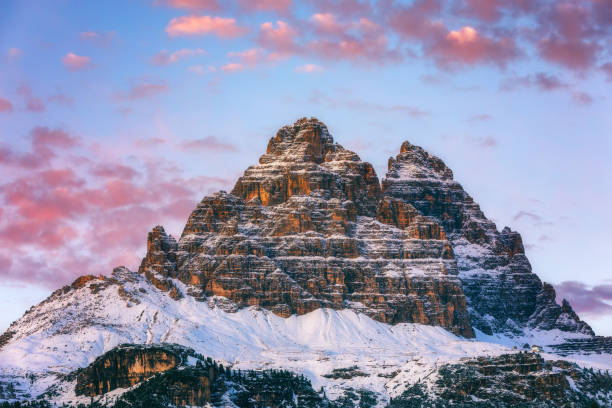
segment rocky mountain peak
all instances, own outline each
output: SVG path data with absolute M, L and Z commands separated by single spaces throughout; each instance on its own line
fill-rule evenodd
M 323 162 L 328 151 L 333 150 L 334 141 L 325 124 L 314 118 L 301 118 L 292 125 L 285 126 L 278 130 L 275 136 L 270 139 L 267 149 L 266 154 L 260 158 L 259 162 L 262 164 L 280 160 L 284 160 L 319 163 Z
M 463 290 L 466 296 L 472 325 L 485 333 L 514 331 L 519 327 L 530 327 L 547 330 L 556 328 L 565 331 L 592 334 L 591 328 L 579 319 L 567 303 L 563 308 L 556 303 L 554 290 L 551 285 L 544 283 L 532 272 L 530 264 L 524 252 L 524 246 L 520 234 L 507 227 L 500 232 L 492 221 L 487 218 L 478 205 L 459 183 L 453 180 L 453 173 L 439 158 L 408 142 L 404 142 L 397 157 L 389 159 L 389 170 L 382 182 L 383 196 L 411 204 L 421 214 L 434 220 L 442 225 L 451 244 L 457 263 Z
M 321 198 L 326 200 L 338 199 L 342 202 L 352 201 L 359 215 L 374 216 L 381 193 L 379 180 L 371 164 L 360 160 L 358 155 L 334 142 L 325 125 L 315 118 L 308 119 L 303 118 L 290 125 L 282 127 L 269 141 L 266 153 L 259 160 L 259 164 L 248 168 L 238 180 L 231 194 L 248 202 L 254 200 L 264 206 L 270 206 L 285 203 L 293 196 L 308 196 Z
M 430 154 L 421 147 L 414 145 L 407 141 L 404 141 L 401 146 L 399 155 L 394 158 L 389 158 L 387 178 L 435 179 L 446 180 L 453 180 L 453 173 L 440 158 Z

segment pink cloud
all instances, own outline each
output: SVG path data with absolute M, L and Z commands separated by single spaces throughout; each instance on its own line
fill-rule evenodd
M 565 40 L 553 35 L 542 40 L 537 44 L 541 55 L 546 59 L 550 61 L 569 68 L 577 70 L 585 70 L 591 67 L 596 60 L 596 56 L 601 47 L 597 44 L 571 40 Z
M 600 70 L 606 75 L 608 81 L 612 81 L 612 62 L 608 62 L 600 66 Z
M 344 18 L 349 18 L 359 16 L 370 16 L 374 14 L 374 11 L 371 5 L 371 2 L 366 0 L 309 0 L 317 12 L 327 12 L 342 16 Z M 384 3 L 383 6 L 387 6 Z
M 296 67 L 295 70 L 296 72 L 305 73 L 318 73 L 323 71 L 324 70 L 322 66 L 314 64 L 306 64 Z
M 96 165 L 91 169 L 91 173 L 95 176 L 101 179 L 113 179 L 132 180 L 140 174 L 140 173 L 133 168 L 119 163 L 117 164 L 101 163 Z
M 10 258 L 2 256 L 0 256 L 0 275 L 5 275 L 8 270 L 10 270 L 11 266 L 12 266 L 12 262 Z M 1 217 L 1 213 L 0 211 L 0 215 Z
M 45 109 L 45 105 L 41 99 L 37 97 L 31 97 L 26 100 L 26 109 L 31 112 L 43 112 Z
M 62 93 L 57 93 L 53 95 L 51 95 L 48 99 L 48 101 L 60 104 L 66 106 L 70 107 L 73 105 L 74 99 L 71 97 Z
M 379 35 L 368 38 L 355 38 L 348 36 L 340 40 L 316 40 L 309 43 L 307 48 L 312 53 L 323 58 L 336 60 L 338 59 L 361 60 L 377 64 L 392 60 L 399 60 L 402 56 L 395 50 L 389 50 L 387 37 L 383 35 Z
M 189 72 L 191 72 L 198 75 L 203 75 L 209 73 L 215 72 L 216 70 L 215 66 L 210 65 L 206 67 L 205 67 L 201 65 L 195 65 L 193 66 L 189 66 L 188 68 Z
M 561 81 L 558 77 L 544 73 L 540 72 L 540 73 L 535 74 L 534 82 L 536 86 L 543 90 L 551 91 L 552 90 L 567 88 L 568 86 L 567 84 Z
M 232 18 L 228 18 L 205 16 L 183 16 L 171 20 L 166 28 L 166 31 L 170 37 L 181 36 L 189 36 L 210 34 L 214 34 L 222 38 L 231 38 L 240 36 L 247 32 L 247 28 L 236 25 L 236 20 Z
M 12 112 L 13 108 L 13 106 L 9 100 L 2 98 L 0 98 L 0 113 L 5 112 Z
M 45 147 L 50 147 L 64 149 L 68 149 L 76 146 L 80 143 L 77 138 L 72 136 L 60 129 L 50 129 L 46 127 L 35 127 L 31 132 L 32 141 L 34 149 Z
M 272 22 L 264 22 L 260 28 L 260 33 L 258 41 L 263 47 L 283 55 L 289 55 L 297 51 L 298 47 L 296 43 L 297 31 L 286 22 L 280 20 L 276 22 L 276 28 Z
M 166 140 L 162 138 L 158 137 L 152 137 L 154 138 L 137 139 L 135 143 L 133 144 L 137 147 L 142 148 L 147 148 L 156 147 L 161 145 L 166 144 Z
M 338 98 L 327 95 L 318 91 L 314 91 L 309 100 L 311 103 L 320 104 L 324 104 L 335 109 L 338 108 L 343 108 L 352 110 L 375 111 L 383 113 L 397 113 L 407 115 L 416 118 L 424 117 L 430 115 L 430 113 L 415 106 L 399 104 L 389 105 L 382 104 L 369 101 L 350 98 L 350 95 L 346 95 L 342 98 Z
M 23 97 L 25 101 L 25 108 L 27 111 L 39 113 L 44 111 L 46 107 L 43 101 L 38 97 L 33 95 L 31 90 L 29 86 L 25 84 L 21 84 L 17 89 L 17 93 Z
M 469 117 L 467 120 L 469 122 L 475 123 L 476 122 L 486 122 L 491 120 L 492 118 L 493 117 L 489 114 L 480 114 Z
M 184 150 L 188 151 L 197 150 L 201 150 L 223 152 L 235 152 L 239 149 L 234 145 L 230 143 L 224 142 L 220 140 L 214 136 L 209 136 L 204 138 L 200 139 L 186 141 L 181 143 L 180 147 Z
M 572 98 L 577 104 L 582 105 L 591 105 L 593 102 L 593 98 L 588 93 L 581 91 L 575 91 L 571 93 Z
M 612 302 L 612 284 L 603 284 L 590 287 L 581 282 L 573 281 L 565 281 L 555 285 L 557 300 L 567 299 L 570 303 L 575 311 L 582 315 L 594 317 L 605 315 L 612 313 L 612 305 L 607 303 Z
M 353 21 L 339 21 L 333 13 L 317 13 L 310 18 L 310 22 L 313 26 L 315 32 L 319 37 L 309 42 L 304 52 L 328 59 L 337 59 L 360 60 L 372 63 L 381 63 L 391 60 L 398 60 L 402 57 L 397 50 L 389 48 L 389 42 L 382 27 L 369 19 L 363 17 Z
M 281 14 L 286 14 L 292 5 L 292 0 L 238 0 L 238 3 L 241 9 L 248 11 L 275 11 Z
M 540 55 L 546 60 L 576 71 L 585 71 L 594 66 L 602 50 L 607 47 L 606 42 L 612 33 L 611 27 L 612 17 L 605 17 L 610 15 L 610 5 L 602 7 L 602 2 L 595 0 L 580 2 L 559 1 L 555 3 L 538 15 L 538 20 L 540 24 L 538 28 L 540 39 L 536 42 Z
M 244 67 L 253 67 L 259 63 L 264 57 L 263 49 L 256 48 L 253 48 L 238 52 L 231 52 L 227 55 L 231 58 L 239 58 L 240 64 Z
M 162 157 L 148 158 L 143 161 L 134 157 L 133 149 L 125 153 L 130 155 L 129 162 L 109 158 L 105 152 L 87 145 L 79 145 L 77 139 L 59 130 L 37 128 L 32 131 L 31 150 L 20 155 L 9 149 L 0 148 L 0 166 L 13 166 L 15 160 L 28 159 L 36 163 L 15 174 L 11 181 L 0 183 L 0 198 L 2 217 L 0 228 L 0 278 L 54 287 L 67 283 L 83 273 L 108 274 L 119 262 L 135 268 L 146 244 L 146 233 L 154 225 L 164 222 L 182 223 L 195 206 L 202 191 L 228 186 L 229 181 L 223 178 L 184 178 L 175 164 L 167 162 Z M 213 138 L 204 138 L 200 148 L 227 149 L 230 145 Z M 86 156 L 75 161 L 70 149 L 78 145 Z
M 445 26 L 437 19 L 442 10 L 442 5 L 440 0 L 417 0 L 409 6 L 398 7 L 390 13 L 389 22 L 390 26 L 402 37 L 422 41 L 427 41 L 442 36 L 446 31 Z
M 460 29 L 448 32 L 444 37 L 437 40 L 433 44 L 426 52 L 432 56 L 440 67 L 447 68 L 451 68 L 482 63 L 491 63 L 501 66 L 505 66 L 509 61 L 518 57 L 520 53 L 512 39 L 507 37 L 497 39 L 486 37 L 481 35 L 473 28 L 469 26 L 465 26 Z
M 216 11 L 220 9 L 218 0 L 156 0 L 155 4 L 162 4 L 174 8 L 191 10 L 198 11 L 207 10 L 212 11 Z
M 41 222 L 37 220 L 25 219 L 10 224 L 5 228 L 0 231 L 0 241 L 4 241 L 5 246 L 8 241 L 21 246 L 30 246 L 42 248 L 48 250 L 57 249 L 78 236 L 77 230 L 63 223 L 55 223 Z
M 73 53 L 69 51 L 62 59 L 63 65 L 68 69 L 72 71 L 79 71 L 87 68 L 91 66 L 91 58 L 86 56 L 80 56 Z
M 131 100 L 148 99 L 156 96 L 163 93 L 167 92 L 169 88 L 165 83 L 160 81 L 156 82 L 147 81 L 140 83 L 134 85 L 125 93 L 120 92 L 115 95 L 116 99 L 121 100 Z
M 580 105 L 589 105 L 593 103 L 593 99 L 588 93 L 575 89 L 575 86 L 563 81 L 558 77 L 552 74 L 548 74 L 544 72 L 539 72 L 533 75 L 517 76 L 506 79 L 501 85 L 501 90 L 506 91 L 511 91 L 520 88 L 532 87 L 545 92 L 560 91 L 564 91 L 568 93 L 573 101 Z
M 485 22 L 497 22 L 501 17 L 501 12 L 500 7 L 503 3 L 499 0 L 465 0 L 459 4 L 458 9 L 459 14 L 470 17 L 474 17 Z
M 14 48 L 9 48 L 7 54 L 9 58 L 12 58 L 16 59 L 22 56 L 23 54 L 22 50 L 18 48 L 12 47 Z
M 236 72 L 241 71 L 245 69 L 244 65 L 240 63 L 230 63 L 223 65 L 221 68 L 222 71 L 227 72 Z
M 151 61 L 154 65 L 161 66 L 172 64 L 177 62 L 185 58 L 194 56 L 199 55 L 204 55 L 206 51 L 199 49 L 182 49 L 171 53 L 166 50 L 162 50 L 151 58 Z
M 342 34 L 346 30 L 346 26 L 338 22 L 335 17 L 332 13 L 318 13 L 311 16 L 311 21 L 319 34 L 327 34 L 338 35 Z
M 103 33 L 91 31 L 80 32 L 80 38 L 85 41 L 95 44 L 99 46 L 109 46 L 112 42 L 115 36 L 115 32 Z

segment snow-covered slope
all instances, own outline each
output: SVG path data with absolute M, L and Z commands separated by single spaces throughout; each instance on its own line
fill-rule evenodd
M 486 336 L 479 333 L 477 340 L 466 340 L 438 327 L 406 323 L 391 325 L 379 322 L 350 310 L 318 309 L 305 315 L 282 318 L 266 310 L 246 308 L 231 314 L 216 306 L 225 299 L 216 298 L 206 302 L 199 302 L 190 296 L 175 300 L 155 287 L 144 276 L 118 267 L 109 278 L 90 278 L 58 291 L 43 303 L 34 307 L 10 327 L 11 339 L 0 351 L 0 370 L 3 378 L 19 383 L 22 391 L 36 397 L 65 374 L 91 363 L 96 357 L 122 343 L 175 343 L 187 346 L 236 369 L 282 368 L 302 373 L 311 380 L 315 389 L 324 386 L 329 397 L 339 396 L 346 387 L 371 389 L 383 396 L 381 402 L 404 391 L 407 386 L 425 378 L 439 365 L 472 356 L 512 353 L 514 345 L 520 345 L 526 340 Z M 595 368 L 612 369 L 612 357 L 608 355 L 568 357 Z M 355 367 L 364 374 L 347 379 L 335 379 L 324 377 L 335 369 Z M 545 341 L 562 342 L 569 333 L 557 332 L 532 333 L 541 345 Z M 174 282 L 181 291 L 185 289 L 178 280 Z M 68 396 L 59 396 L 60 401 Z

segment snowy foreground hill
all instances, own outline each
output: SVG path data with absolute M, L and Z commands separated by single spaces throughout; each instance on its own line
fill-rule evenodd
M 178 241 L 158 225 L 148 234 L 146 255 L 137 272 L 119 266 L 109 277 L 82 276 L 28 311 L 0 337 L 0 402 L 38 406 L 75 406 L 96 403 L 110 407 L 222 406 L 235 407 L 417 407 L 612 406 L 612 339 L 596 335 L 565 300 L 558 306 L 554 288 L 538 279 L 525 255 L 521 235 L 507 228 L 499 231 L 438 158 L 405 141 L 381 183 L 371 165 L 333 141 L 325 125 L 315 119 L 303 119 L 282 128 L 270 140 L 265 154 L 240 177 L 231 193 L 221 192 L 204 198 L 194 209 Z
M 318 309 L 305 315 L 282 318 L 268 311 L 256 308 L 245 308 L 234 313 L 226 312 L 215 305 L 217 298 L 204 303 L 189 296 L 176 301 L 155 287 L 141 275 L 118 267 L 110 278 L 89 280 L 80 286 L 58 291 L 43 303 L 33 308 L 10 328 L 11 338 L 0 352 L 1 381 L 16 383 L 16 398 L 37 397 L 76 368 L 85 367 L 102 354 L 123 343 L 146 344 L 174 343 L 186 346 L 233 369 L 283 369 L 306 375 L 317 391 L 322 385 L 331 399 L 339 397 L 349 388 L 375 391 L 383 407 L 390 398 L 399 396 L 409 387 L 420 381 L 431 387 L 435 385 L 438 366 L 459 361 L 467 357 L 492 356 L 518 352 L 525 343 L 537 342 L 543 346 L 545 359 L 563 359 L 600 370 L 612 369 L 612 357 L 608 354 L 575 354 L 563 357 L 546 352 L 548 344 L 564 343 L 569 335 L 559 331 L 535 332 L 519 337 L 489 336 L 477 332 L 476 340 L 458 337 L 439 327 L 408 323 L 392 325 L 379 322 L 351 310 Z M 58 403 L 89 403 L 90 396 L 75 396 L 74 387 L 64 387 L 61 394 L 52 399 Z M 360 374 L 351 378 L 330 378 L 335 369 L 352 368 Z

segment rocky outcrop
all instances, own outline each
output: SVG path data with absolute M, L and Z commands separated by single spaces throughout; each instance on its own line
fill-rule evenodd
M 304 118 L 297 121 L 294 125 L 281 128 L 268 144 L 266 154 L 261 157 L 258 165 L 249 167 L 235 185 L 232 194 L 248 202 L 254 199 L 266 206 L 282 204 L 294 196 L 318 196 L 327 200 L 334 198 L 342 202 L 351 201 L 358 215 L 374 216 L 380 196 L 380 187 L 378 178 L 371 164 L 361 161 L 357 154 L 347 150 L 334 142 L 325 125 L 317 120 Z
M 143 273 L 157 288 L 168 293 L 173 299 L 180 299 L 182 295 L 171 279 L 177 277 L 176 257 L 177 245 L 176 240 L 171 236 L 167 235 L 162 226 L 157 226 L 148 234 L 147 243 L 147 250 L 145 258 L 143 259 L 139 268 L 139 273 Z
M 304 377 L 285 370 L 241 371 L 234 371 L 187 348 L 174 344 L 145 345 L 124 345 L 110 350 L 86 368 L 66 376 L 65 381 L 77 376 L 76 394 L 103 398 L 96 398 L 96 406 L 105 407 L 205 407 L 242 407 L 263 406 L 273 408 L 279 408 L 291 406 L 310 407 L 339 407 L 344 405 L 336 404 L 314 391 L 309 380 Z M 130 390 L 110 396 L 103 395 L 114 389 L 131 386 Z M 122 379 L 121 384 L 116 384 L 107 376 L 113 372 Z M 144 366 L 140 366 L 134 370 L 134 361 L 147 363 L 149 370 L 143 370 Z M 142 372 L 146 371 L 147 375 L 136 375 L 135 371 Z M 157 366 L 153 367 L 152 362 L 160 358 Z M 168 364 L 168 356 L 173 356 L 172 364 Z M 101 387 L 94 386 L 99 382 L 103 383 Z
M 488 220 L 472 198 L 453 177 L 453 173 L 442 160 L 428 153 L 420 147 L 404 142 L 397 157 L 389 159 L 388 172 L 382 182 L 383 196 L 412 205 L 419 213 L 438 222 L 443 226 L 456 258 L 463 290 L 467 299 L 472 325 L 488 334 L 503 331 L 518 331 L 524 327 L 547 329 L 553 328 L 593 335 L 591 328 L 574 314 L 568 312 L 569 305 L 562 307 L 556 304 L 554 289 L 549 285 L 542 283 L 536 274 L 532 273 L 530 264 L 525 255 L 522 240 L 519 234 L 506 227 L 500 232 L 492 221 Z
M 190 216 L 177 245 L 159 226 L 149 234 L 148 251 L 140 269 L 165 291 L 164 283 L 175 277 L 187 285 L 189 294 L 202 299 L 217 296 L 227 298 L 238 307 L 262 306 L 283 317 L 306 313 L 321 307 L 356 309 L 386 323 L 412 322 L 443 326 L 457 335 L 473 336 L 452 250 L 439 223 L 417 213 L 413 207 L 400 201 L 382 200 L 377 177 L 371 165 L 361 161 L 357 155 L 334 143 L 325 125 L 315 119 L 303 119 L 281 129 L 270 141 L 267 151 L 258 164 L 247 169 L 230 194 L 222 192 L 204 198 Z
M 180 364 L 180 358 L 174 353 L 165 348 L 159 347 L 120 347 L 110 351 L 99 357 L 91 364 L 78 374 L 75 390 L 76 395 L 94 396 L 104 394 L 117 388 L 128 388 L 149 378 L 157 373 L 166 371 Z

